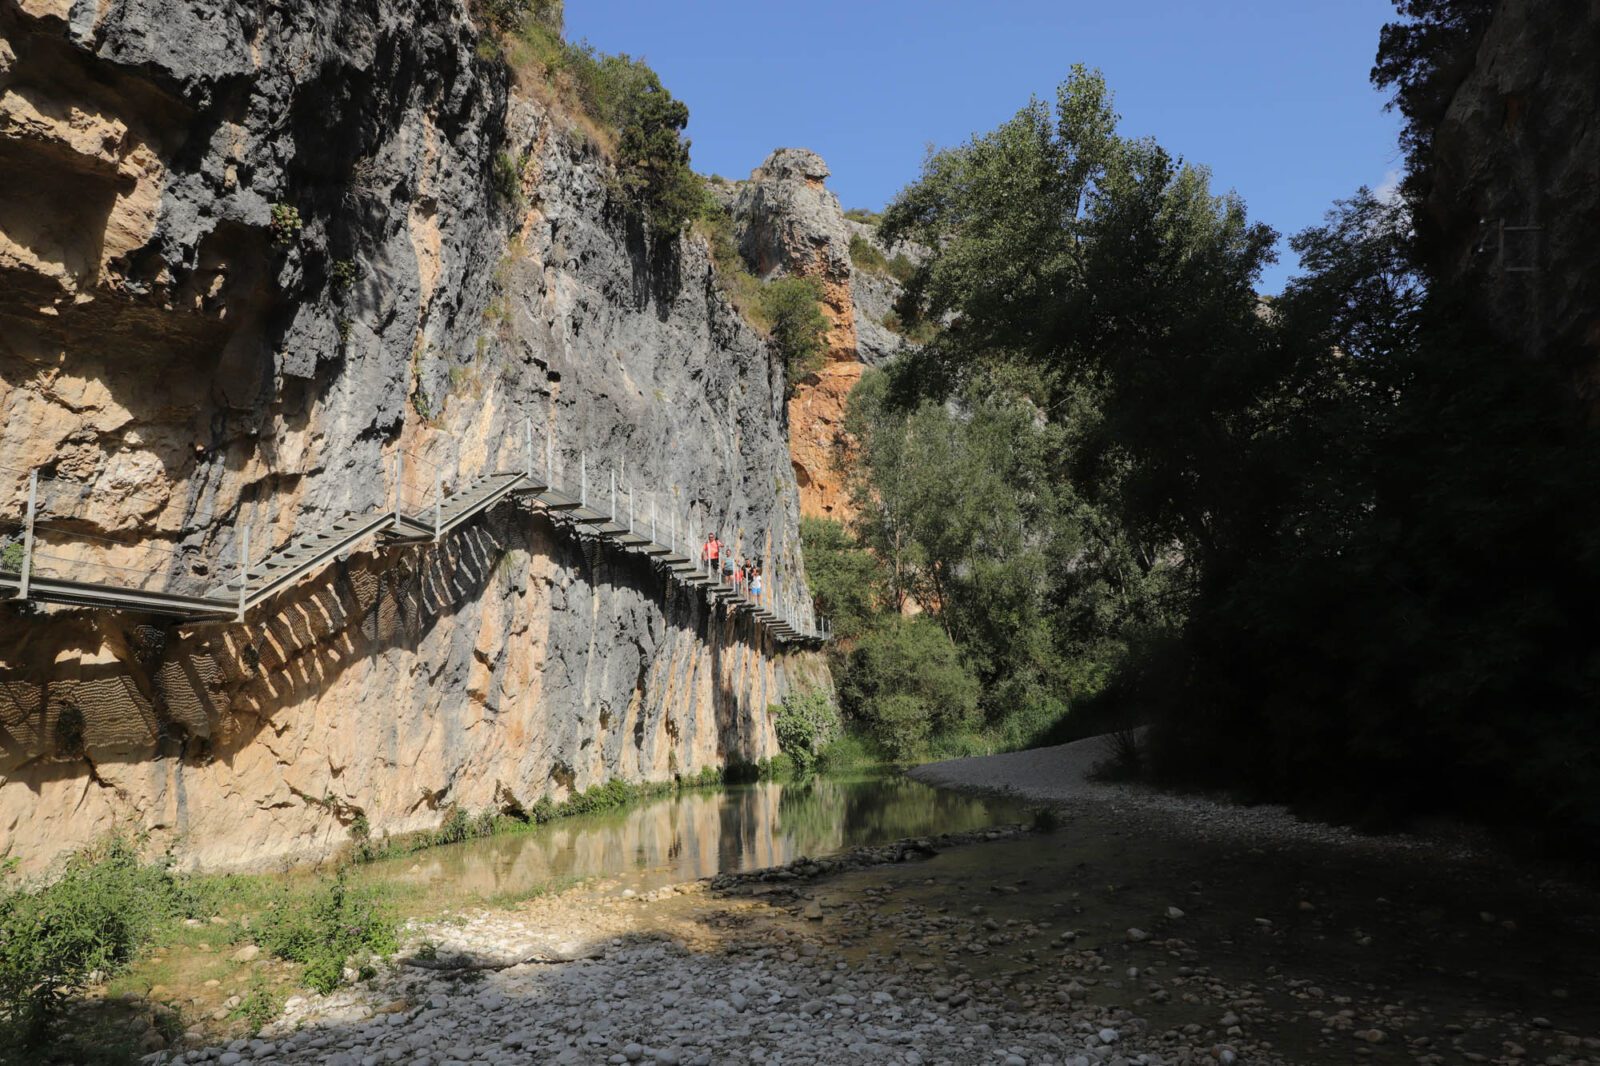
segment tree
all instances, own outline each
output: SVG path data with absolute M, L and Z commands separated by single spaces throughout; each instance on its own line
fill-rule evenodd
M 770 324 L 769 331 L 773 345 L 782 360 L 785 370 L 786 393 L 791 393 L 798 382 L 821 367 L 826 346 L 827 320 L 818 304 L 822 294 L 820 284 L 815 278 L 788 276 L 774 279 L 762 286 L 760 292 L 761 314 Z
M 841 523 L 827 519 L 804 517 L 800 522 L 807 583 L 819 612 L 830 620 L 835 641 L 850 642 L 862 635 L 882 609 L 886 596 L 886 578 L 880 561 L 856 541 Z
M 907 758 L 919 751 L 931 734 L 958 730 L 974 725 L 980 686 L 943 630 L 932 619 L 893 616 L 860 640 L 851 655 L 840 689 L 841 704 L 894 758 Z

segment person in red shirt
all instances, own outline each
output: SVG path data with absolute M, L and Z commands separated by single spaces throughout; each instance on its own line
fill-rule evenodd
M 702 560 L 708 572 L 714 576 L 718 574 L 721 551 L 721 546 L 716 534 L 712 533 L 708 537 L 702 551 Z

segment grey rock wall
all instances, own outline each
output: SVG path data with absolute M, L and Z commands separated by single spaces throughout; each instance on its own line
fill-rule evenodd
M 608 161 L 533 103 L 509 95 L 504 72 L 483 58 L 460 0 L 307 0 L 299 3 L 7 0 L 0 14 L 0 515 L 14 518 L 29 469 L 61 480 L 47 495 L 47 543 L 81 575 L 136 574 L 169 589 L 200 592 L 225 575 L 245 527 L 257 556 L 346 512 L 425 502 L 478 473 L 525 463 L 524 426 L 569 483 L 583 456 L 597 486 L 615 469 L 645 507 L 713 525 L 798 583 L 797 493 L 787 453 L 782 390 L 769 350 L 720 297 L 703 249 L 691 241 L 652 244 L 607 190 Z M 828 683 L 814 657 L 784 652 L 651 569 L 522 506 L 508 504 L 436 546 L 359 549 L 236 625 L 178 625 L 140 616 L 0 606 L 0 849 L 32 869 L 121 823 L 150 831 L 198 867 L 246 867 L 324 855 L 347 842 L 358 815 L 378 833 L 431 828 L 451 809 L 511 809 L 613 779 L 651 780 L 775 752 L 767 708 L 793 683 Z

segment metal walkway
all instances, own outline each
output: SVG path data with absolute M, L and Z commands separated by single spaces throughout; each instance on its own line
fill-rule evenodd
M 482 473 L 447 494 L 443 473 L 435 470 L 433 490 L 420 506 L 405 507 L 405 454 L 396 457 L 395 506 L 381 511 L 345 513 L 322 528 L 299 535 L 261 559 L 251 557 L 248 526 L 239 527 L 238 558 L 228 575 L 199 596 L 143 587 L 161 574 L 57 555 L 40 547 L 41 534 L 88 542 L 98 537 L 41 523 L 38 472 L 30 475 L 27 501 L 16 536 L 8 543 L 0 536 L 0 599 L 148 613 L 194 621 L 243 621 L 249 612 L 372 538 L 377 544 L 398 546 L 436 543 L 454 530 L 509 500 L 523 500 L 544 512 L 560 528 L 611 542 L 622 550 L 644 556 L 673 582 L 704 595 L 730 612 L 744 611 L 782 644 L 821 644 L 831 636 L 826 620 L 815 617 L 805 597 L 784 588 L 775 570 L 759 600 L 746 588 L 730 585 L 700 564 L 696 529 L 686 521 L 681 531 L 675 517 L 663 527 L 652 501 L 647 524 L 637 521 L 631 488 L 620 497 L 615 470 L 606 501 L 590 502 L 586 454 L 580 453 L 580 477 L 576 493 L 555 486 L 552 447 L 547 440 L 544 475 L 534 473 L 530 427 L 527 431 L 529 459 L 524 470 Z M 68 485 L 80 500 L 93 497 L 92 488 L 80 482 L 55 482 Z M 108 569 L 121 572 L 107 580 L 87 580 Z M 135 550 L 149 546 L 122 542 L 119 546 Z

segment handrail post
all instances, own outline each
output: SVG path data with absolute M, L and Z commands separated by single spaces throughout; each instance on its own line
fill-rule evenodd
M 249 572 L 249 525 L 243 525 L 240 530 L 239 555 L 240 584 L 236 620 L 242 624 L 245 620 Z
M 436 544 L 440 539 L 442 527 L 442 470 L 436 470 L 435 483 L 434 534 L 433 540 Z
M 397 526 L 401 520 L 404 476 L 404 452 L 396 454 L 396 480 L 394 514 L 394 521 Z
M 547 488 L 554 488 L 553 461 L 553 433 L 547 429 L 547 436 L 545 452 L 545 459 Z
M 628 489 L 628 530 L 631 535 L 634 531 L 634 494 L 631 484 Z
M 656 501 L 655 496 L 652 492 L 651 499 L 651 523 L 650 527 L 651 531 L 650 539 L 653 543 L 657 543 L 656 514 Z
M 526 466 L 525 475 L 529 482 L 533 482 L 535 463 L 535 456 L 531 424 L 531 418 L 524 418 L 524 432 L 526 452 Z
M 38 473 L 36 469 L 30 472 L 24 536 L 24 549 L 20 575 L 20 596 L 24 601 L 29 597 L 36 514 Z
M 580 448 L 580 506 L 587 508 L 587 483 L 586 460 L 586 450 Z
M 613 467 L 610 473 L 610 494 L 609 517 L 614 523 L 617 518 L 617 480 L 615 467 Z

